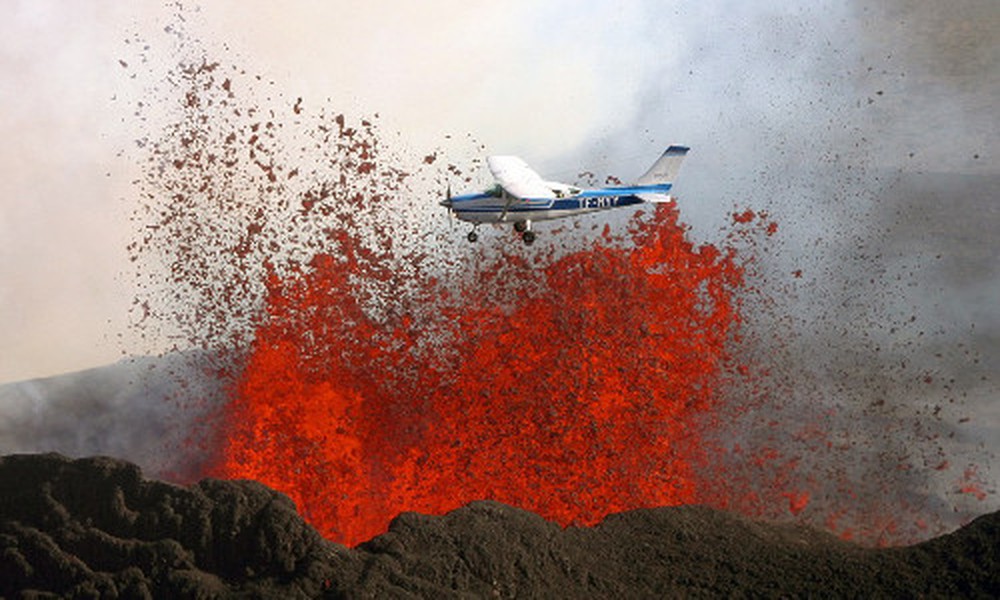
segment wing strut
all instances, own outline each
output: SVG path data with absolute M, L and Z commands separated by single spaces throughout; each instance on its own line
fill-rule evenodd
M 505 191 L 504 193 L 507 197 L 507 201 L 499 218 L 497 222 L 504 222 L 510 207 L 514 201 L 515 197 Z

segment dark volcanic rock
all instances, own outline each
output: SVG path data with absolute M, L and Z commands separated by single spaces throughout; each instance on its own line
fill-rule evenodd
M 289 498 L 253 481 L 204 481 L 186 488 L 143 479 L 137 466 L 108 458 L 70 459 L 55 454 L 6 456 L 0 459 L 0 596 L 9 597 L 31 590 L 75 597 L 208 597 L 241 591 L 253 596 L 272 593 L 286 596 L 315 597 L 321 593 L 321 585 L 334 574 L 335 553 L 347 551 L 322 539 L 313 528 L 303 522 Z
M 493 502 L 476 502 L 439 518 L 407 513 L 394 520 L 388 532 L 352 550 L 324 540 L 298 516 L 288 498 L 255 482 L 206 480 L 186 488 L 144 479 L 135 465 L 107 458 L 71 460 L 56 454 L 0 457 L 0 597 L 320 597 L 639 597 L 735 595 L 992 596 L 1000 591 L 1000 513 L 984 516 L 955 533 L 910 548 L 870 549 L 844 542 L 828 534 L 796 526 L 758 523 L 701 507 L 638 510 L 612 515 L 593 528 L 562 528 L 531 513 Z
M 594 528 L 562 528 L 533 514 L 493 502 L 476 502 L 439 518 L 404 513 L 391 524 L 389 532 L 355 549 L 367 554 L 361 577 L 350 587 L 350 596 L 379 596 L 389 591 L 427 596 L 467 593 L 477 597 L 671 597 L 751 595 L 780 597 L 813 595 L 836 596 L 992 596 L 1000 591 L 1000 530 L 1000 513 L 985 516 L 957 533 L 909 548 L 872 549 L 845 542 L 829 534 L 798 526 L 759 523 L 704 507 L 684 507 L 638 510 L 611 515 Z

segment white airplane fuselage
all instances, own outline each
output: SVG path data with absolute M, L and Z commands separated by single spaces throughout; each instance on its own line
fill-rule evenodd
M 619 195 L 605 195 L 609 190 L 582 190 L 577 194 L 562 198 L 518 199 L 511 200 L 505 192 L 497 196 L 492 191 L 481 193 L 466 194 L 452 197 L 450 207 L 457 218 L 474 224 L 491 223 L 506 223 L 526 221 L 542 221 L 568 217 L 638 204 L 646 201 L 636 195 L 635 188 L 624 188 Z M 671 185 L 644 188 L 644 192 L 651 194 L 666 194 Z M 606 192 L 599 195 L 592 192 Z
M 497 184 L 482 192 L 449 196 L 440 204 L 461 220 L 472 223 L 477 227 L 484 223 L 513 223 L 516 230 L 521 233 L 525 242 L 531 244 L 536 238 L 530 227 L 532 222 L 549 220 L 647 203 L 665 203 L 673 200 L 669 193 L 673 186 L 673 180 L 689 148 L 682 146 L 670 146 L 634 185 L 589 189 L 584 189 L 564 183 L 545 181 L 522 160 L 512 156 L 492 156 L 487 158 L 487 163 Z M 473 243 L 478 238 L 475 229 L 467 235 Z

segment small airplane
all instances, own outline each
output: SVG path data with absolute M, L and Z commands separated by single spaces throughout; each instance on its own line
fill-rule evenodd
M 467 237 L 470 242 L 478 241 L 477 228 L 484 223 L 512 223 L 526 245 L 530 245 L 537 239 L 531 228 L 532 222 L 555 219 L 644 203 L 664 203 L 673 201 L 673 197 L 667 194 L 689 148 L 672 144 L 634 185 L 591 189 L 585 189 L 568 184 L 544 180 L 521 159 L 514 156 L 488 156 L 487 164 L 495 180 L 494 186 L 482 192 L 452 196 L 449 185 L 446 199 L 439 203 L 461 220 L 473 223 L 474 227 Z

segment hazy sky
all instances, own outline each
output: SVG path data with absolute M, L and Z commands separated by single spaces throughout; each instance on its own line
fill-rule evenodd
M 421 3 L 288 1 L 280 3 L 236 0 L 185 4 L 186 28 L 211 51 L 272 80 L 285 96 L 341 106 L 360 115 L 381 113 L 383 125 L 417 149 L 442 144 L 444 136 L 472 134 L 492 152 L 519 153 L 542 170 L 598 168 L 640 172 L 662 146 L 678 141 L 694 147 L 680 184 L 692 201 L 682 213 L 706 229 L 737 201 L 753 206 L 775 195 L 774 183 L 787 165 L 853 160 L 870 168 L 996 173 L 998 11 L 993 0 L 955 2 L 945 11 L 935 2 L 844 3 L 840 2 L 700 2 L 438 1 Z M 132 234 L 128 221 L 134 194 L 134 106 L 175 58 L 163 27 L 175 21 L 176 7 L 159 2 L 4 0 L 0 40 L 0 383 L 110 363 L 131 350 L 126 314 L 132 297 L 125 247 Z M 151 43 L 149 69 L 123 68 L 118 61 L 135 53 L 124 42 L 137 34 Z

